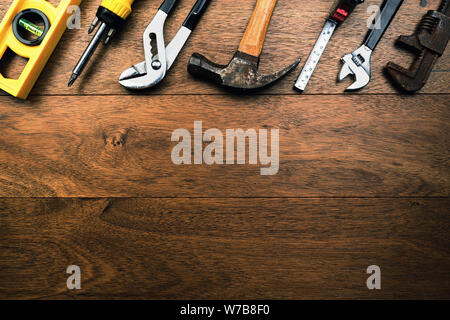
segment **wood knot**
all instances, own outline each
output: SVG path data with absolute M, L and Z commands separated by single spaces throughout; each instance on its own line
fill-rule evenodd
M 126 144 L 127 138 L 129 131 L 129 129 L 122 129 L 117 131 L 110 135 L 108 135 L 104 134 L 104 138 L 105 144 L 114 147 L 122 147 Z

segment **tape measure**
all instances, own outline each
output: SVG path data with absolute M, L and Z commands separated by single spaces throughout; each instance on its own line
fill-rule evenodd
M 59 4 L 56 8 L 46 0 L 15 0 L 6 14 L 0 25 L 0 60 L 8 49 L 22 57 L 29 60 L 18 79 L 9 79 L 0 74 L 0 88 L 12 95 L 22 99 L 26 99 L 63 34 L 67 26 L 67 21 L 72 13 L 67 10 L 74 5 L 78 6 L 82 0 L 61 0 Z

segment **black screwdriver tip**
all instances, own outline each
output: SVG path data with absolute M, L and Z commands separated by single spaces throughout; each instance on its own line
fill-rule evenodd
M 71 87 L 76 80 L 77 80 L 78 76 L 76 74 L 72 74 L 70 79 L 68 83 L 68 87 Z

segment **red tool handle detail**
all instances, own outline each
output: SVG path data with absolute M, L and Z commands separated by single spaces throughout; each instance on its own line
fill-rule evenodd
M 364 0 L 340 0 L 335 6 L 329 19 L 333 21 L 339 25 L 340 24 L 344 22 L 353 11 L 355 9 L 356 5 L 360 4 L 364 2 Z

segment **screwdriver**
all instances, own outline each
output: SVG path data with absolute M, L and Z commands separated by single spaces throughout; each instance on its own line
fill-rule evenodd
M 88 33 L 91 34 L 96 28 L 100 24 L 98 29 L 73 71 L 70 79 L 68 83 L 68 87 L 71 87 L 82 72 L 103 38 L 105 38 L 104 44 L 108 44 L 110 40 L 122 25 L 131 12 L 131 6 L 135 0 L 102 0 L 102 2 L 98 9 L 95 17 L 89 29 Z

